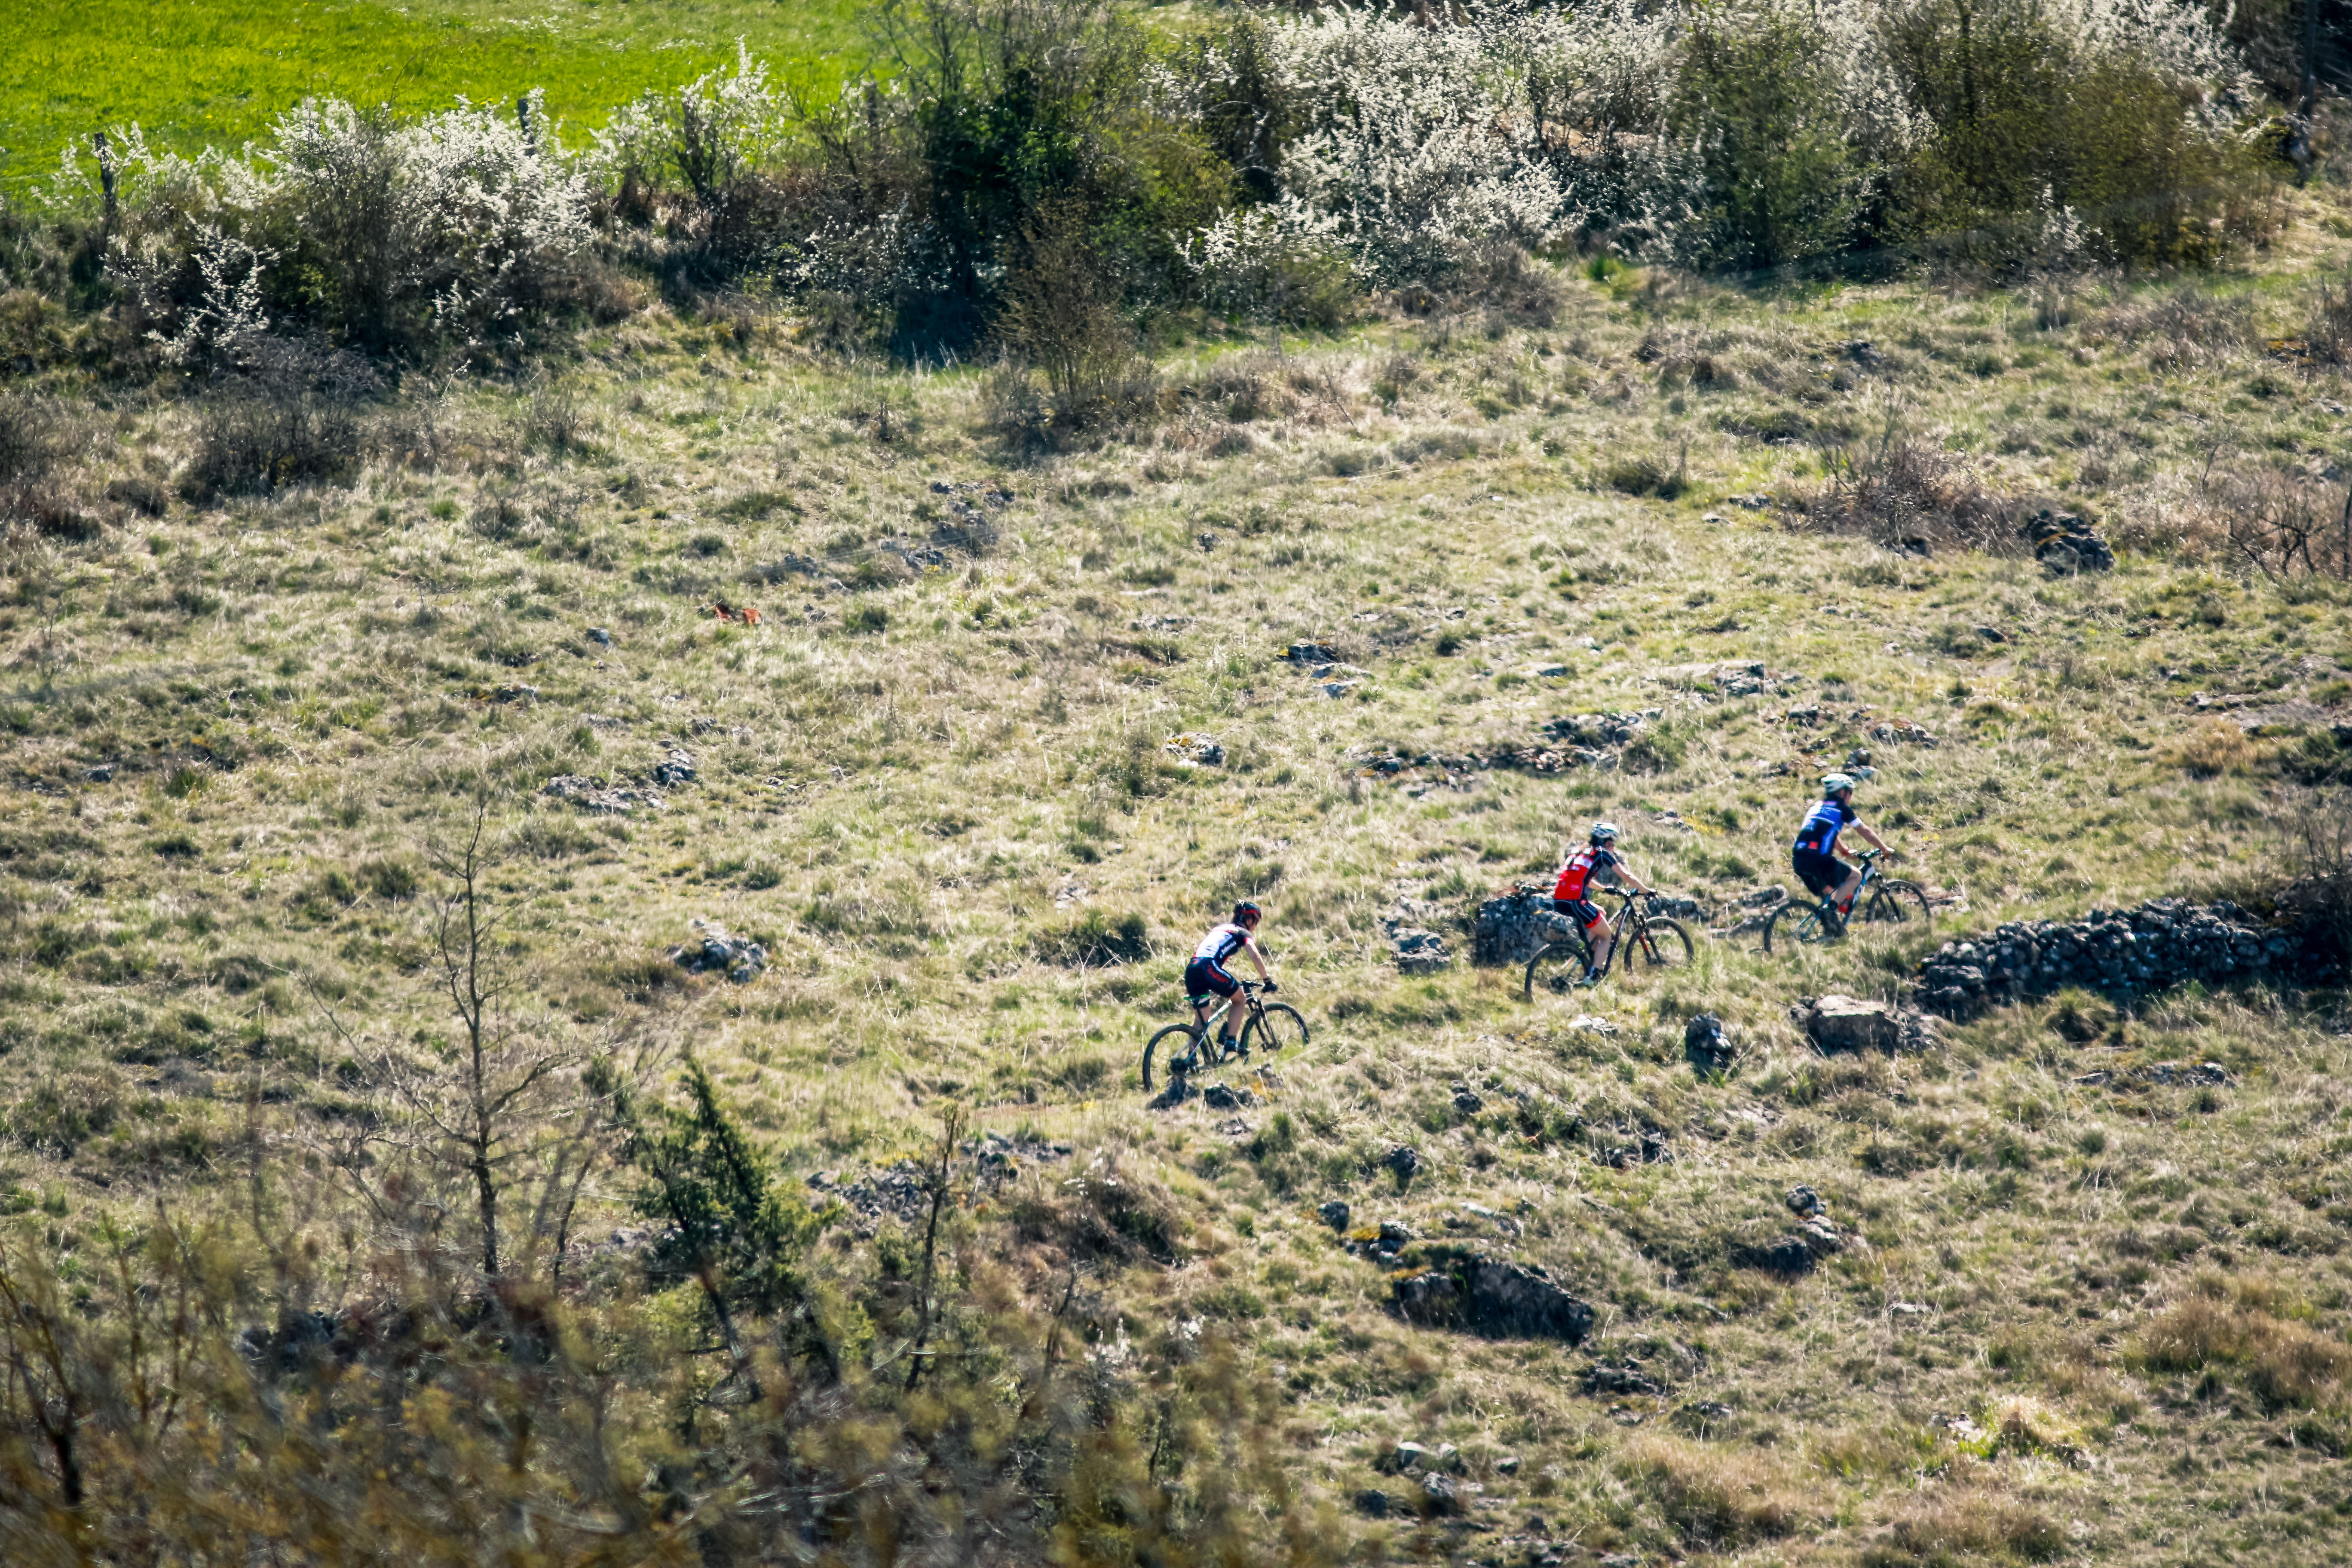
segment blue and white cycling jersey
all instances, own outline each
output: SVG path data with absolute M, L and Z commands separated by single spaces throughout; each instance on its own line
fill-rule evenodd
M 1832 799 L 1825 799 L 1817 803 L 1800 828 L 1793 846 L 1795 852 L 1827 857 L 1833 853 L 1838 837 L 1845 826 L 1859 819 L 1859 812 Z

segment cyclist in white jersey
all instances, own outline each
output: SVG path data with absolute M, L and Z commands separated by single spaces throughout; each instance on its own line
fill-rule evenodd
M 1237 951 L 1244 952 L 1260 975 L 1266 992 L 1278 991 L 1254 934 L 1263 917 L 1257 905 L 1244 900 L 1235 906 L 1232 921 L 1213 928 L 1201 941 L 1184 973 L 1183 982 L 1189 1003 L 1195 1008 L 1196 1021 L 1205 1023 L 1215 1006 L 1237 994 L 1240 982 L 1225 969 L 1226 961 Z M 1226 1054 L 1235 1050 L 1243 1009 L 1237 1006 L 1229 1009 L 1223 1021 L 1220 1047 Z

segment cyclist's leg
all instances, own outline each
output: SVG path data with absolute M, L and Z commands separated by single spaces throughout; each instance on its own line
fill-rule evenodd
M 1833 894 L 1840 915 L 1843 916 L 1851 911 L 1854 898 L 1862 883 L 1863 872 L 1861 868 L 1855 867 L 1849 868 L 1840 867 L 1847 872 Z
M 1605 912 L 1601 912 L 1587 929 L 1586 934 L 1591 954 L 1591 972 L 1597 973 L 1606 970 L 1616 939 L 1613 925 Z

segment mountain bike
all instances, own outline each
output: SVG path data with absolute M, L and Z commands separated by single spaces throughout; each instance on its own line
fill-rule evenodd
M 1825 894 L 1812 903 L 1791 900 L 1775 910 L 1763 927 L 1763 949 L 1771 953 L 1777 935 L 1782 945 L 1810 945 L 1840 940 L 1856 920 L 1870 925 L 1932 925 L 1931 914 L 1924 889 L 1916 883 L 1881 876 L 1877 863 L 1885 851 L 1871 848 L 1856 857 L 1864 873 L 1850 913 L 1840 914 L 1833 896 Z
M 1286 1004 L 1263 1002 L 1258 983 L 1239 981 L 1240 994 L 1213 1011 L 1204 1022 L 1169 1025 L 1152 1035 L 1141 1058 L 1143 1087 L 1148 1090 L 1153 1087 L 1153 1064 L 1159 1059 L 1170 1078 L 1186 1077 L 1237 1055 L 1244 1059 L 1260 1051 L 1268 1058 L 1285 1051 L 1303 1048 L 1309 1041 L 1309 1029 L 1301 1014 Z M 1234 1052 L 1223 1049 L 1216 1030 L 1238 1001 L 1248 1013 Z
M 1646 897 L 1620 889 L 1615 921 L 1616 939 L 1601 972 L 1603 975 L 1622 958 L 1629 973 L 1638 967 L 1663 969 L 1687 967 L 1694 960 L 1694 948 L 1688 933 L 1675 920 L 1649 914 Z M 1562 917 L 1569 926 L 1532 957 L 1527 964 L 1523 992 L 1530 1000 L 1538 984 L 1557 994 L 1570 990 L 1591 969 L 1591 948 L 1587 933 L 1576 929 L 1572 919 Z

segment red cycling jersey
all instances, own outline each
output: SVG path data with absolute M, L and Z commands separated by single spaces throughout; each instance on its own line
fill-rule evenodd
M 1566 900 L 1583 900 L 1589 880 L 1596 873 L 1612 870 L 1620 862 L 1608 848 L 1597 846 L 1588 846 L 1570 858 L 1563 868 L 1556 888 L 1554 898 Z

